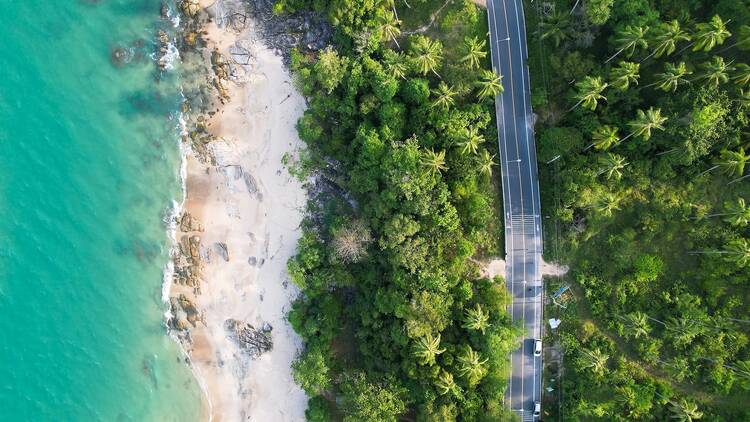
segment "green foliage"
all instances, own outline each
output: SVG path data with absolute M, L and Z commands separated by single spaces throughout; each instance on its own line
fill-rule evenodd
M 625 0 L 614 4 L 605 23 L 593 29 L 590 17 L 575 12 L 564 18 L 547 8 L 527 12 L 527 19 L 540 19 L 539 30 L 528 43 L 532 91 L 545 93 L 544 101 L 535 102 L 537 144 L 543 214 L 551 217 L 545 221 L 545 255 L 570 265 L 571 271 L 564 281 L 572 286 L 564 309 L 552 305 L 544 311 L 565 321 L 552 336 L 565 350 L 565 367 L 560 385 L 551 385 L 562 390 L 562 419 L 574 421 L 654 421 L 694 419 L 724 421 L 748 419 L 747 391 L 740 367 L 750 354 L 747 326 L 735 320 L 750 320 L 750 287 L 746 283 L 750 257 L 750 212 L 745 202 L 750 192 L 747 176 L 750 112 L 750 68 L 745 67 L 750 10 L 745 2 L 689 0 Z M 565 20 L 571 35 L 557 43 L 550 32 L 557 18 Z M 555 2 L 555 10 L 568 14 L 571 5 Z M 554 404 L 544 409 L 555 412 Z
M 296 383 L 302 387 L 308 395 L 313 396 L 322 392 L 330 387 L 331 380 L 327 363 L 328 359 L 319 346 L 315 347 L 309 348 L 292 364 L 292 372 Z
M 607 22 L 610 16 L 610 12 L 614 2 L 614 0 L 590 0 L 585 3 L 585 12 L 589 22 L 594 25 L 602 25 Z
M 342 403 L 341 407 L 344 414 L 343 422 L 358 422 L 362 421 L 385 422 L 396 422 L 399 416 L 406 412 L 406 404 L 403 400 L 405 390 L 397 386 L 390 380 L 384 380 L 380 382 L 370 382 L 362 372 L 351 374 L 345 374 L 341 383 Z

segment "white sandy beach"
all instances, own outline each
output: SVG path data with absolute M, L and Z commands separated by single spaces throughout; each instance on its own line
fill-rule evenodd
M 231 99 L 209 121 L 207 130 L 218 138 L 210 146 L 217 165 L 204 164 L 189 154 L 187 166 L 187 193 L 185 208 L 206 230 L 199 233 L 203 265 L 199 295 L 185 286 L 173 285 L 172 296 L 186 294 L 204 317 L 190 332 L 192 343 L 189 352 L 195 371 L 205 388 L 209 403 L 209 421 L 303 421 L 307 400 L 305 394 L 292 380 L 290 365 L 303 345 L 284 318 L 298 290 L 287 282 L 286 262 L 295 252 L 307 194 L 300 183 L 281 165 L 284 154 L 294 154 L 302 145 L 294 126 L 304 110 L 304 100 L 294 89 L 281 59 L 258 42 L 243 41 L 242 45 L 252 53 L 248 66 L 239 66 L 241 85 L 230 81 L 227 86 Z M 245 322 L 259 329 L 270 323 L 273 349 L 253 360 L 228 337 L 225 323 L 229 318 Z M 238 34 L 210 24 L 206 27 L 209 50 L 217 49 L 230 58 L 229 49 L 239 39 L 252 40 L 252 27 Z M 229 260 L 222 258 L 220 243 L 225 244 Z

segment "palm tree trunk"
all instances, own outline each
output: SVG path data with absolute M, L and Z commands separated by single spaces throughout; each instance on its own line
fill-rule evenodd
M 750 177 L 750 174 L 743 176 L 735 179 L 727 183 L 727 185 L 733 184 L 740 181 L 745 179 L 749 177 Z
M 609 58 L 604 62 L 605 64 L 612 60 L 613 59 L 623 51 L 625 50 L 625 48 L 621 48 L 621 49 L 617 51 L 614 55 Z
M 699 174 L 698 177 L 699 177 L 705 174 L 710 172 L 719 167 L 719 165 L 716 165 Z
M 576 2 L 573 6 L 569 13 L 569 15 L 572 15 L 574 10 L 575 10 L 578 5 L 580 1 L 581 0 L 576 0 Z
M 571 112 L 572 111 L 581 104 L 584 100 L 582 99 L 583 100 L 579 100 L 574 106 L 567 110 L 567 112 Z
M 624 138 L 618 141 L 615 145 L 619 145 L 619 144 L 633 136 L 635 133 L 636 132 L 632 132 Z
M 689 48 L 695 44 L 695 40 L 684 47 L 676 53 L 678 55 L 685 50 Z

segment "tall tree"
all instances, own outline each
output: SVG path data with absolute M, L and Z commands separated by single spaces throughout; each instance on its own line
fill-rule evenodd
M 702 418 L 703 413 L 699 411 L 696 404 L 685 399 L 682 398 L 678 400 L 671 400 L 669 403 L 669 409 L 671 414 L 670 418 L 681 422 L 691 422 Z
M 620 209 L 621 197 L 611 192 L 603 192 L 596 196 L 593 206 L 596 211 L 606 217 L 611 217 L 615 211 Z
M 435 98 L 432 103 L 433 107 L 440 107 L 444 109 L 447 109 L 454 105 L 455 101 L 454 98 L 456 94 L 455 90 L 442 80 L 436 89 L 432 91 Z
M 465 313 L 464 319 L 464 323 L 463 327 L 466 328 L 477 331 L 480 331 L 483 335 L 489 326 L 489 313 L 483 310 L 480 304 L 476 304 L 474 308 L 467 309 Z
M 419 338 L 416 342 L 414 352 L 413 352 L 416 357 L 420 359 L 420 364 L 430 366 L 434 365 L 436 362 L 436 357 L 444 352 L 446 350 L 440 348 L 441 337 L 439 333 L 436 337 L 429 333 L 425 336 Z
M 580 360 L 582 368 L 587 369 L 591 369 L 595 373 L 600 375 L 604 373 L 609 356 L 605 354 L 598 348 L 591 350 L 585 349 L 581 349 L 581 358 Z
M 594 130 L 592 134 L 592 143 L 586 149 L 594 147 L 598 150 L 607 150 L 618 143 L 619 139 L 617 128 L 607 125 L 603 125 Z
M 658 88 L 666 92 L 675 92 L 679 85 L 689 83 L 687 76 L 693 73 L 687 69 L 685 62 L 681 62 L 676 65 L 672 63 L 666 63 L 664 72 L 657 75 L 657 81 L 650 85 L 657 85 Z
M 485 140 L 478 132 L 477 128 L 472 126 L 464 130 L 463 140 L 462 145 L 462 153 L 465 154 L 469 153 L 477 154 L 479 147 Z
M 473 350 L 470 346 L 466 345 L 457 357 L 459 374 L 467 379 L 469 385 L 476 385 L 486 374 L 487 370 L 485 366 L 487 359 L 482 359 L 479 353 Z
M 750 263 L 750 242 L 746 239 L 741 238 L 730 241 L 722 252 L 726 255 L 725 260 L 732 262 L 743 268 L 748 266 Z
M 445 151 L 443 150 L 436 152 L 431 149 L 423 150 L 422 164 L 427 167 L 429 172 L 432 174 L 437 174 L 448 169 L 445 163 Z
M 740 147 L 737 151 L 723 150 L 720 153 L 720 158 L 717 164 L 728 176 L 744 176 L 744 169 L 746 164 L 750 158 L 745 152 L 744 148 Z
M 397 38 L 401 33 L 400 26 L 402 22 L 397 17 L 393 11 L 387 10 L 381 13 L 378 19 L 378 30 L 382 38 L 391 39 L 395 43 L 398 48 L 400 48 Z
M 410 38 L 410 54 L 416 68 L 421 74 L 425 75 L 431 72 L 438 76 L 436 69 L 440 66 L 443 55 L 442 45 L 438 41 L 434 41 L 427 37 L 422 35 L 418 35 Z
M 714 15 L 709 22 L 696 24 L 696 31 L 693 37 L 694 41 L 693 51 L 709 51 L 717 45 L 721 45 L 731 34 L 726 28 L 726 24 L 718 15 Z
M 628 25 L 616 34 L 615 43 L 619 49 L 616 53 L 605 61 L 606 64 L 624 51 L 628 57 L 632 56 L 638 48 L 644 49 L 648 48 L 648 43 L 646 39 L 646 35 L 649 29 L 649 26 L 639 26 L 635 27 Z
M 682 28 L 677 20 L 673 20 L 669 22 L 662 22 L 655 30 L 655 35 L 652 43 L 654 46 L 653 55 L 658 58 L 663 55 L 670 56 L 676 49 L 677 43 L 690 40 L 690 35 Z
M 483 150 L 480 160 L 479 164 L 480 172 L 490 177 L 492 173 L 492 167 L 497 165 L 494 160 L 496 155 L 491 155 L 487 150 Z
M 733 69 L 729 64 L 725 63 L 723 58 L 719 56 L 714 56 L 711 61 L 703 63 L 701 67 L 703 71 L 701 78 L 715 87 L 720 84 L 727 83 L 729 79 L 729 72 Z
M 544 20 L 540 23 L 541 37 L 542 40 L 551 39 L 554 43 L 555 47 L 559 47 L 562 42 L 570 38 L 571 24 L 569 14 L 562 11 L 554 10 L 548 18 Z
M 735 66 L 735 74 L 732 78 L 736 84 L 740 85 L 744 85 L 746 86 L 750 84 L 750 65 L 744 63 L 740 63 Z
M 628 314 L 625 318 L 626 324 L 628 328 L 628 334 L 636 338 L 644 337 L 648 335 L 650 331 L 650 327 L 648 323 L 647 315 L 645 313 L 638 311 Z
M 606 153 L 604 156 L 600 157 L 599 162 L 601 168 L 598 174 L 605 174 L 608 179 L 620 180 L 622 176 L 622 171 L 628 164 L 625 158 L 619 155 L 611 153 Z
M 448 394 L 450 392 L 454 391 L 458 388 L 455 382 L 452 374 L 444 370 L 442 370 L 438 376 L 434 383 L 437 388 L 439 393 L 442 395 Z
M 479 80 L 474 83 L 478 88 L 478 95 L 479 99 L 494 98 L 505 90 L 501 82 L 502 77 L 491 70 L 482 70 Z
M 630 122 L 629 125 L 633 131 L 624 140 L 632 136 L 639 136 L 646 140 L 650 139 L 652 130 L 664 130 L 664 124 L 667 120 L 667 118 L 662 116 L 660 109 L 655 109 L 652 107 L 645 111 L 638 109 L 636 119 Z
M 640 63 L 626 62 L 619 62 L 619 65 L 611 70 L 610 75 L 610 79 L 612 86 L 622 91 L 627 90 L 630 84 L 638 85 Z
M 743 198 L 738 198 L 736 201 L 727 203 L 725 206 L 726 210 L 724 220 L 734 226 L 741 227 L 746 227 L 750 222 L 750 209 Z
M 571 110 L 582 104 L 585 109 L 595 110 L 598 104 L 599 100 L 606 100 L 606 97 L 602 93 L 608 84 L 604 82 L 601 77 L 593 77 L 587 76 L 584 80 L 577 82 L 576 85 L 577 90 L 576 97 L 579 101 L 571 108 Z
M 467 38 L 463 41 L 466 49 L 466 54 L 461 58 L 461 62 L 466 63 L 470 69 L 479 68 L 482 60 L 487 56 L 487 52 L 485 50 L 486 40 L 482 39 L 481 42 L 477 36 L 471 38 Z

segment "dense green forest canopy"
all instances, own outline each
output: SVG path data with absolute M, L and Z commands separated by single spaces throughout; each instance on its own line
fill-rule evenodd
M 552 217 L 545 226 L 547 259 L 563 260 L 572 266 L 568 281 L 579 298 L 566 309 L 553 309 L 565 321 L 555 337 L 566 353 L 562 409 L 563 420 L 692 420 L 731 421 L 750 420 L 750 349 L 748 343 L 750 292 L 748 269 L 750 262 L 750 209 L 746 204 L 749 180 L 745 180 L 750 112 L 750 2 L 738 0 L 702 1 L 627 1 L 583 2 L 558 1 L 529 5 L 530 60 L 544 211 Z
M 746 0 L 692 1 L 605 0 L 525 2 L 532 83 L 545 228 L 546 258 L 567 263 L 572 268 L 566 279 L 575 295 L 565 308 L 548 309 L 564 322 L 547 340 L 565 353 L 561 406 L 545 406 L 545 412 L 568 421 L 749 420 L 750 349 L 748 345 L 750 241 L 746 170 L 750 108 L 750 3 Z M 294 366 L 295 377 L 311 397 L 308 420 L 385 421 L 508 420 L 502 401 L 509 351 L 518 345 L 518 334 L 504 311 L 509 299 L 502 279 L 481 279 L 478 257 L 502 254 L 493 97 L 502 90 L 501 79 L 489 71 L 486 13 L 468 1 L 443 2 L 351 0 L 279 0 L 279 14 L 305 8 L 323 12 L 338 29 L 333 46 L 315 55 L 294 54 L 292 68 L 309 107 L 297 126 L 309 149 L 304 171 L 315 174 L 314 197 L 297 257 L 289 263 L 289 273 L 302 292 L 288 317 L 307 347 Z
M 497 211 L 496 144 L 493 101 L 502 88 L 500 78 L 488 70 L 486 16 L 473 4 L 459 1 L 445 9 L 438 22 L 412 35 L 402 34 L 402 19 L 411 19 L 415 27 L 427 23 L 432 4 L 418 1 L 404 11 L 382 2 L 281 2 L 279 8 L 313 7 L 325 13 L 338 29 L 335 45 L 312 56 L 295 53 L 291 62 L 297 83 L 310 105 L 298 124 L 300 136 L 309 146 L 309 166 L 316 178 L 310 215 L 296 258 L 289 263 L 290 278 L 303 290 L 288 318 L 306 342 L 306 349 L 294 366 L 295 377 L 311 397 L 308 420 L 393 421 L 403 418 L 422 421 L 472 420 L 495 421 L 507 418 L 502 399 L 508 376 L 507 357 L 518 341 L 518 330 L 512 327 L 505 310 L 509 299 L 502 279 L 482 279 L 475 256 L 498 253 L 502 223 Z

